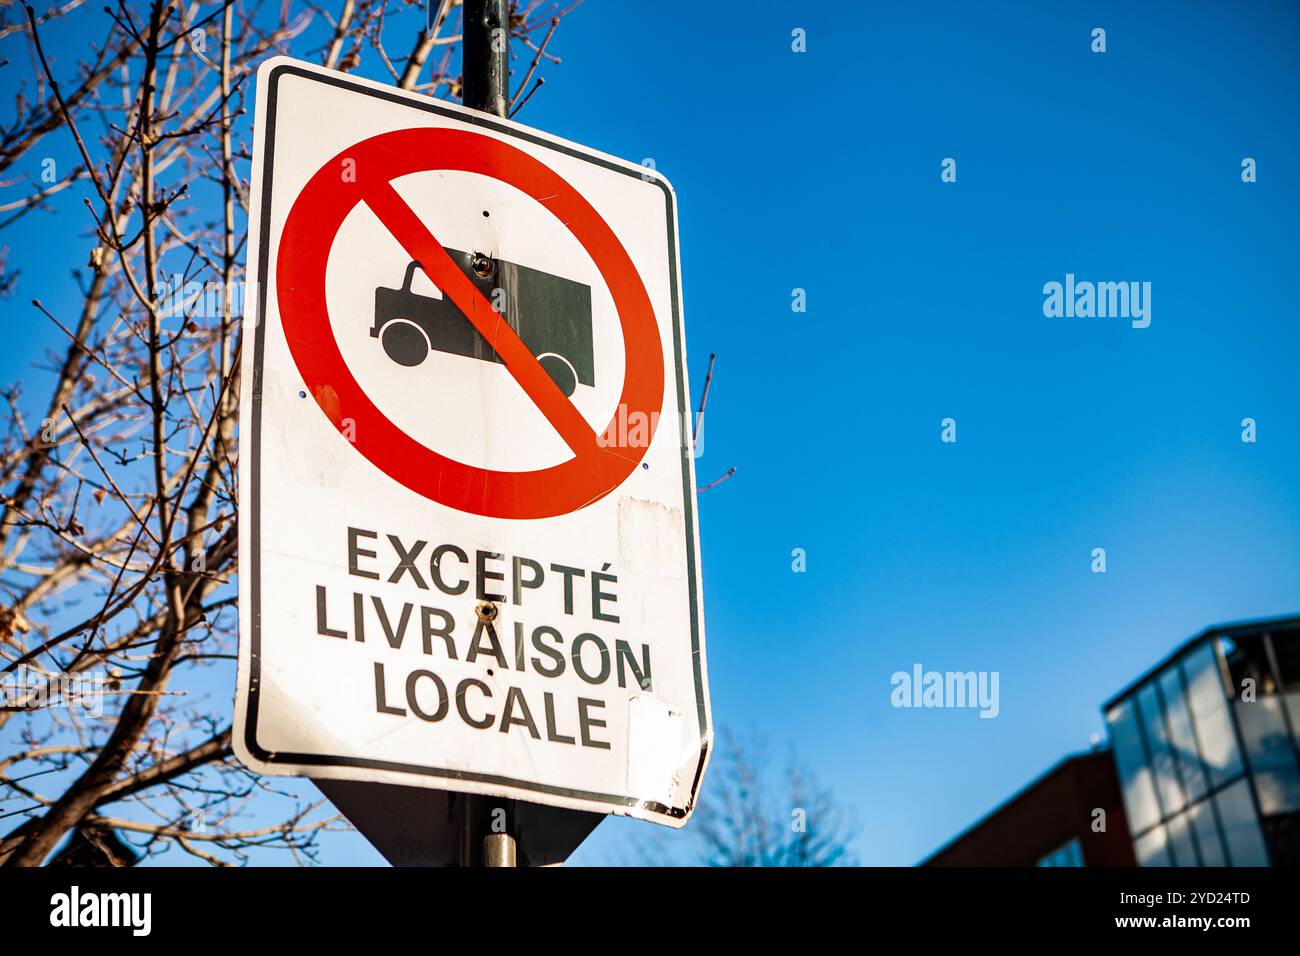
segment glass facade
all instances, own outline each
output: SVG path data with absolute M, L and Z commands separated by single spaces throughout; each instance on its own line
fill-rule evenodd
M 1179 650 L 1171 659 L 1107 706 L 1105 712 L 1136 857 L 1143 866 L 1225 866 L 1300 865 L 1300 620 L 1209 634 Z

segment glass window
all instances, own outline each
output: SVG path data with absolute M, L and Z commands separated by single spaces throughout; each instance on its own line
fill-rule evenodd
M 1188 700 L 1200 749 L 1208 771 L 1210 787 L 1217 787 L 1242 773 L 1240 753 L 1228 713 L 1224 687 L 1213 643 L 1208 641 L 1187 656 L 1183 663 L 1188 691 Z
M 1150 769 L 1147 765 L 1144 746 L 1133 700 L 1131 696 L 1113 706 L 1106 715 L 1116 763 L 1119 773 L 1125 808 L 1131 832 L 1137 835 L 1159 821 L 1160 814 Z
M 1243 779 L 1235 783 L 1214 797 L 1222 825 L 1230 866 L 1267 866 L 1269 862 L 1259 822 L 1247 781 Z
M 1200 865 L 1200 860 L 1195 848 L 1188 813 L 1183 813 L 1169 821 L 1167 826 L 1169 842 L 1173 865 L 1187 867 L 1192 867 Z
M 1294 742 L 1297 748 L 1300 748 L 1300 690 L 1288 690 L 1282 695 L 1283 705 L 1286 710 L 1292 729 Z
M 1134 841 L 1135 855 L 1139 866 L 1170 866 L 1171 862 L 1168 850 L 1167 835 L 1164 826 L 1157 826 Z
M 1300 772 L 1282 698 L 1278 675 L 1274 669 L 1269 640 L 1262 634 L 1237 635 L 1233 641 L 1224 643 L 1226 661 L 1230 671 L 1233 689 L 1233 706 L 1248 764 L 1253 776 L 1261 813 L 1267 816 L 1300 810 Z
M 1250 701 L 1236 700 L 1234 705 L 1260 805 L 1260 812 L 1268 816 L 1300 810 L 1300 769 L 1297 765 L 1295 750 L 1287 727 L 1281 698 L 1275 694 Z
M 1137 702 L 1159 797 L 1164 815 L 1171 815 L 1181 810 L 1186 802 L 1182 787 L 1175 767 L 1173 750 L 1170 744 L 1164 714 L 1155 682 L 1149 682 L 1137 693 Z
M 1178 771 L 1189 801 L 1199 800 L 1206 794 L 1207 786 L 1184 689 L 1181 668 L 1174 665 L 1161 676 L 1159 683 L 1162 696 L 1164 700 L 1169 734 L 1169 742 L 1174 754 Z
M 1230 639 L 1221 640 L 1221 645 L 1230 676 L 1231 696 L 1235 699 L 1240 699 L 1244 689 L 1252 688 L 1257 696 L 1277 693 L 1278 689 L 1271 668 L 1262 634 L 1239 634 Z
M 1300 629 L 1274 630 L 1270 636 L 1282 686 L 1283 707 L 1289 718 L 1296 746 L 1300 749 Z
M 1189 809 L 1188 814 L 1191 827 L 1195 834 L 1202 864 L 1209 867 L 1227 866 L 1227 861 L 1224 852 L 1218 825 L 1211 801 L 1204 800 Z

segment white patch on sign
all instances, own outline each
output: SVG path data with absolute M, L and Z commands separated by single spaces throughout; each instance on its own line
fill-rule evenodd
M 680 805 L 689 797 L 689 781 L 683 782 L 679 774 L 684 748 L 690 747 L 683 709 L 654 694 L 641 694 L 630 699 L 628 705 L 628 792 L 639 799 L 671 806 Z
M 684 518 L 680 509 L 659 503 L 622 496 L 618 503 L 618 539 L 620 564 L 626 569 L 679 580 L 686 577 L 686 545 L 684 535 Z
M 263 383 L 264 405 L 270 402 L 273 407 L 287 410 L 283 415 L 264 415 L 263 426 L 265 430 L 261 450 L 264 461 L 263 467 L 295 486 L 333 488 L 341 484 L 349 464 L 346 456 L 333 454 L 302 454 L 300 449 L 307 433 L 319 439 L 330 450 L 342 436 L 323 416 L 316 399 L 306 394 L 302 381 L 295 377 L 291 379 L 274 370 L 265 369 Z

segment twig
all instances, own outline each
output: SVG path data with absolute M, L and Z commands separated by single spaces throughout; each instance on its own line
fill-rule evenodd
M 700 494 L 713 488 L 719 485 L 732 476 L 737 472 L 737 467 L 732 467 L 722 476 L 710 483 L 697 489 L 697 494 Z

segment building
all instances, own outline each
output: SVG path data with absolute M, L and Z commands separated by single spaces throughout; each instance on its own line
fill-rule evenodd
M 1067 757 L 973 826 L 932 855 L 922 866 L 1133 866 L 1134 860 L 1114 760 L 1106 749 Z
M 930 857 L 922 865 L 1033 866 L 1300 866 L 1300 615 L 1211 627 L 1190 639 L 1102 706 L 1110 739 L 1106 749 L 1067 758 Z M 1106 810 L 1106 832 L 1095 833 L 1090 822 L 1096 809 Z
M 1191 639 L 1103 706 L 1137 861 L 1146 866 L 1297 866 L 1300 858 L 1300 616 L 1212 627 Z

